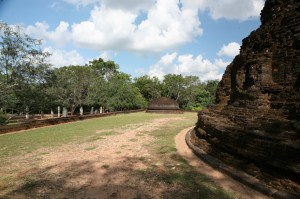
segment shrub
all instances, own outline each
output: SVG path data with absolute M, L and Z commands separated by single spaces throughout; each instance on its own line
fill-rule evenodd
M 4 112 L 0 110 L 0 125 L 2 125 L 6 124 L 7 120 L 6 115 L 3 113 Z

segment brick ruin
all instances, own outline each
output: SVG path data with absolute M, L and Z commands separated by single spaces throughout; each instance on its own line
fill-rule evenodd
M 147 110 L 147 112 L 154 112 L 171 113 L 182 113 L 182 111 L 180 110 L 178 102 L 174 100 L 167 97 L 160 97 L 155 99 L 154 99 L 150 101 Z
M 216 97 L 217 105 L 198 113 L 198 121 L 196 125 L 194 141 L 205 140 L 211 149 L 206 152 L 216 149 L 220 152 L 225 152 L 235 157 L 245 159 L 249 163 L 253 163 L 259 168 L 263 167 L 276 172 L 280 178 L 290 179 L 297 184 L 288 191 L 299 193 L 300 169 L 300 0 L 266 0 L 265 5 L 261 13 L 261 26 L 244 39 L 239 54 L 227 68 L 218 87 Z

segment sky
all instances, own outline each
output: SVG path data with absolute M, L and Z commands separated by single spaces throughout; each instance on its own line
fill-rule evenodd
M 71 65 L 83 65 L 94 59 L 112 60 L 119 65 L 120 71 L 130 74 L 132 78 L 139 77 L 143 75 L 155 76 L 162 80 L 165 74 L 199 75 L 200 80 L 204 81 L 216 79 L 220 79 L 226 67 L 238 53 L 243 39 L 260 26 L 260 13 L 264 4 L 265 0 L 0 0 L 0 20 L 8 24 L 22 26 L 25 33 L 36 39 L 43 39 L 42 48 L 52 54 L 49 60 L 53 67 L 59 67 Z

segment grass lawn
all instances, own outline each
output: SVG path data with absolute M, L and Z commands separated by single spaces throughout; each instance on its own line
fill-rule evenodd
M 102 170 L 108 174 L 102 176 L 105 186 L 113 186 L 112 190 L 119 189 L 119 193 L 112 193 L 113 196 L 131 190 L 140 198 L 157 198 L 154 193 L 156 189 L 162 190 L 159 198 L 236 198 L 233 194 L 225 191 L 218 187 L 207 177 L 196 172 L 176 151 L 174 138 L 181 130 L 194 125 L 197 119 L 197 113 L 171 114 L 157 114 L 140 112 L 135 113 L 98 118 L 29 130 L 0 136 L 0 160 L 4 166 L 0 171 L 0 198 L 30 198 L 38 196 L 42 198 L 53 198 L 86 197 L 88 196 L 79 194 L 92 192 L 87 188 L 95 186 L 95 182 L 91 179 L 95 176 L 100 175 L 97 170 Z M 99 193 L 104 194 L 110 191 L 97 184 Z M 62 167 L 58 164 L 60 160 L 55 157 L 65 154 L 61 161 Z M 68 156 L 72 156 L 76 161 L 67 160 Z M 117 198 L 126 198 L 130 196 L 120 196 Z M 13 168 L 8 165 L 13 164 Z M 50 161 L 51 158 L 55 164 Z
M 60 146 L 60 145 L 76 141 L 79 141 L 95 134 L 95 131 L 110 129 L 117 127 L 127 126 L 125 125 L 140 123 L 152 120 L 156 118 L 162 118 L 166 116 L 162 114 L 149 114 L 142 112 L 137 113 L 126 114 L 86 120 L 64 124 L 57 125 L 35 129 L 23 131 L 23 132 L 8 134 L 0 135 L 0 160 L 13 156 L 31 152 L 42 147 L 47 147 Z M 113 135 L 115 132 L 104 132 L 100 134 L 107 135 Z M 172 117 L 180 117 L 180 115 L 172 115 Z M 192 114 L 187 114 L 188 117 L 193 117 Z M 191 123 L 186 125 L 192 125 L 193 121 Z

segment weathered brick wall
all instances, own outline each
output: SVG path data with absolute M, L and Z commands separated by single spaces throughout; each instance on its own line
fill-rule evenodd
M 6 133 L 19 131 L 34 128 L 46 126 L 59 124 L 77 121 L 82 120 L 109 116 L 113 115 L 131 113 L 145 111 L 140 109 L 138 110 L 132 110 L 124 111 L 110 112 L 106 113 L 89 115 L 77 116 L 72 116 L 57 118 L 53 118 L 41 120 L 32 120 L 23 122 L 18 124 L 10 125 L 0 126 L 0 134 L 4 134 Z
M 161 97 L 154 99 L 150 101 L 148 106 L 148 110 L 179 110 L 179 106 L 178 102 L 174 100 L 167 97 Z
M 250 160 L 255 161 L 281 169 L 285 172 L 289 172 L 294 174 L 300 176 L 300 1 L 292 0 L 288 1 L 282 0 L 266 0 L 265 6 L 261 14 L 262 25 L 243 40 L 240 53 L 227 68 L 219 85 L 217 92 L 217 105 L 199 113 L 196 129 L 199 134 L 214 146 L 220 148 L 225 151 L 244 157 Z

